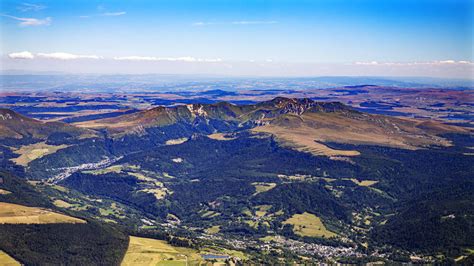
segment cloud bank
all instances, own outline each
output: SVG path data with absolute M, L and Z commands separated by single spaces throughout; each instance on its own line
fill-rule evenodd
M 220 58 L 197 58 L 188 56 L 182 57 L 165 57 L 143 56 L 127 56 L 107 58 L 102 56 L 94 55 L 81 55 L 69 53 L 62 52 L 46 53 L 36 53 L 36 55 L 28 51 L 19 52 L 9 53 L 8 56 L 11 59 L 29 59 L 42 58 L 47 59 L 66 60 L 89 59 L 99 60 L 100 59 L 106 59 L 118 61 L 157 61 L 180 62 L 206 62 L 210 63 L 215 62 L 220 62 L 224 61 Z
M 33 59 L 34 57 L 35 56 L 31 53 L 27 51 L 23 51 L 23 52 L 12 53 L 8 54 L 8 57 L 12 59 Z
M 419 62 L 379 62 L 375 61 L 342 63 L 327 63 L 307 62 L 303 63 L 291 62 L 283 62 L 276 60 L 255 60 L 237 61 L 218 58 L 202 58 L 189 56 L 175 57 L 141 56 L 134 55 L 126 56 L 110 56 L 75 54 L 63 52 L 41 53 L 33 53 L 29 51 L 12 52 L 1 58 L 0 70 L 16 69 L 36 71 L 57 71 L 75 73 L 120 74 L 142 74 L 146 73 L 163 74 L 189 74 L 241 76 L 278 76 L 285 77 L 318 76 L 400 76 L 454 78 L 461 78 L 474 79 L 474 62 L 462 60 L 442 60 Z
M 218 58 L 209 59 L 205 59 L 192 57 L 160 57 L 140 56 L 127 56 L 123 57 L 115 57 L 112 59 L 121 61 L 125 60 L 132 61 L 168 61 L 195 62 L 222 62 L 222 59 Z
M 52 20 L 52 18 L 51 17 L 47 17 L 43 19 L 31 18 L 18 17 L 14 16 L 8 15 L 3 14 L 2 16 L 10 18 L 21 22 L 17 25 L 24 27 L 33 26 L 47 26 L 51 24 Z
M 462 61 L 448 60 L 440 60 L 440 61 L 418 62 L 379 62 L 375 61 L 361 62 L 355 62 L 354 65 L 365 66 L 410 66 L 423 65 L 427 66 L 434 65 L 432 66 L 447 65 L 473 65 L 474 63 L 474 62 L 467 61 L 461 60 Z
M 102 59 L 102 57 L 95 55 L 79 55 L 67 53 L 59 52 L 55 52 L 57 53 L 36 53 L 37 57 L 45 58 L 50 59 L 68 60 L 83 59 Z

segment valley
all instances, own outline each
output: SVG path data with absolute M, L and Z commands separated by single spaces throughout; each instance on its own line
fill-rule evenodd
M 36 193 L 32 200 L 41 195 L 41 204 L 36 206 L 75 217 L 86 224 L 61 224 L 79 231 L 103 232 L 97 236 L 113 239 L 122 248 L 108 254 L 108 260 L 124 264 L 191 263 L 206 265 L 210 263 L 275 263 L 402 261 L 409 261 L 415 256 L 426 262 L 445 261 L 466 255 L 471 246 L 472 202 L 470 193 L 474 161 L 473 157 L 466 155 L 474 145 L 471 128 L 436 121 L 366 113 L 340 103 L 278 97 L 271 100 L 252 104 L 234 104 L 225 102 L 158 107 L 117 116 L 67 124 L 30 119 L 11 110 L 1 109 L 2 115 L 10 118 L 0 121 L 0 126 L 7 132 L 1 139 L 2 169 L 20 177 L 21 188 L 0 183 L 0 202 L 8 198 L 7 204 L 26 204 L 25 200 L 14 196 Z M 5 241 L 31 229 L 26 225 L 15 227 L 0 225 L 0 232 L 7 232 Z M 32 262 L 35 258 L 19 256 L 12 246 L 4 245 L 0 248 L 22 262 Z M 424 235 L 419 243 L 412 238 L 418 229 Z M 428 199 L 443 199 L 443 204 L 436 205 Z M 454 226 L 461 226 L 464 235 L 455 233 Z M 48 216 L 43 209 L 31 209 L 33 217 L 39 211 Z M 443 243 L 450 243 L 454 248 L 446 251 Z M 36 249 L 26 241 L 24 249 Z M 400 219 L 413 220 L 413 224 L 402 223 Z M 28 218 L 27 208 L 18 211 Z M 87 241 L 102 241 L 92 235 Z M 448 195 L 449 191 L 457 191 L 455 196 Z M 74 247 L 85 251 L 87 247 Z

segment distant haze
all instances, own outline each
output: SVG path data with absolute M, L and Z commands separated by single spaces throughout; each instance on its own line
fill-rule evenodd
M 43 72 L 61 72 L 81 74 L 186 74 L 232 76 L 284 77 L 344 76 L 364 76 L 421 77 L 456 78 L 472 79 L 474 71 L 474 65 L 470 63 L 442 63 L 438 62 L 424 63 L 374 64 L 312 63 L 262 62 L 223 61 L 219 62 L 169 62 L 117 61 L 104 59 L 96 60 L 91 59 L 71 60 L 38 59 L 30 60 L 17 60 L 3 57 L 2 64 L 2 72 L 13 70 L 20 70 L 26 73 Z

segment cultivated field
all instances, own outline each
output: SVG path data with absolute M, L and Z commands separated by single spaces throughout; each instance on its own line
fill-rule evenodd
M 8 203 L 0 202 L 0 224 L 38 224 L 61 223 L 86 223 L 86 221 L 76 218 L 62 214 L 53 212 L 42 208 L 32 207 Z
M 335 237 L 336 235 L 335 233 L 328 230 L 326 228 L 319 217 L 315 215 L 306 212 L 302 214 L 296 214 L 284 222 L 284 224 L 290 224 L 294 226 L 293 230 L 295 234 L 302 236 L 317 237 L 322 237 L 326 238 Z
M 20 155 L 20 156 L 11 160 L 17 164 L 23 166 L 27 166 L 29 162 L 42 157 L 46 155 L 54 153 L 59 150 L 68 147 L 68 145 L 59 145 L 55 146 L 53 145 L 49 145 L 44 142 L 37 143 L 24 146 L 18 149 L 13 151 L 15 153 Z

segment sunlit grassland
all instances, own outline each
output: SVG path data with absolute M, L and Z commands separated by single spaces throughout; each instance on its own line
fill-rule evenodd
M 30 162 L 34 160 L 42 157 L 46 155 L 52 154 L 56 152 L 61 149 L 69 147 L 68 145 L 49 145 L 44 142 L 41 142 L 23 146 L 13 151 L 15 154 L 19 154 L 20 156 L 16 158 L 10 159 L 15 163 L 22 166 L 27 166 Z
M 337 236 L 334 232 L 327 230 L 325 226 L 322 222 L 320 218 L 313 214 L 306 212 L 302 214 L 296 214 L 282 223 L 289 224 L 293 225 L 293 229 L 294 233 L 301 236 L 316 237 L 321 237 L 328 238 Z

